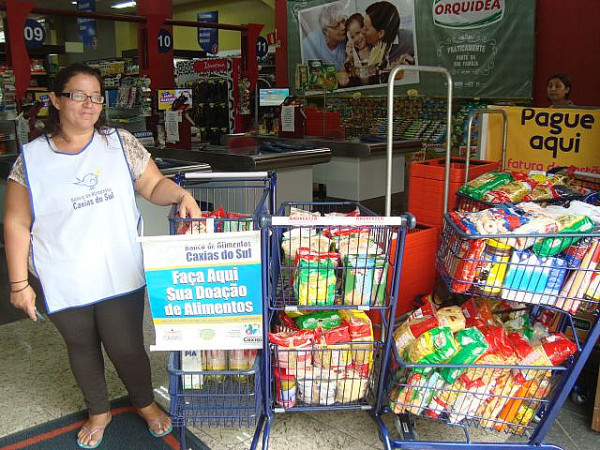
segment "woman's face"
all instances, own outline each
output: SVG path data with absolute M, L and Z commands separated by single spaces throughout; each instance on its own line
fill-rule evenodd
M 88 98 L 83 102 L 73 100 L 68 97 L 55 95 L 51 94 L 51 101 L 58 111 L 62 130 L 68 132 L 69 130 L 78 131 L 92 131 L 102 111 L 103 105 L 94 103 Z M 78 92 L 83 93 L 89 96 L 93 94 L 102 95 L 99 81 L 93 76 L 85 74 L 78 74 L 70 78 L 63 88 L 63 92 Z
M 378 30 L 373 26 L 370 18 L 367 13 L 364 18 L 364 22 L 363 33 L 365 37 L 366 41 L 368 45 L 373 45 L 377 43 L 381 39 L 385 33 L 383 30 Z
M 566 100 L 570 89 L 566 87 L 562 81 L 558 78 L 553 78 L 549 80 L 547 87 L 547 94 L 548 98 L 553 104 L 562 101 Z
M 347 36 L 349 41 L 356 49 L 361 50 L 366 47 L 366 40 L 364 35 L 363 30 L 358 20 L 354 20 L 347 26 Z

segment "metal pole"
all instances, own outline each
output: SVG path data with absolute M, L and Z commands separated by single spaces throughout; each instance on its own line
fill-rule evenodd
M 505 168 L 506 159 L 507 131 L 508 121 L 506 111 L 498 109 L 483 108 L 473 111 L 469 116 L 467 130 L 467 146 L 465 158 L 465 183 L 469 182 L 469 172 L 471 148 L 471 138 L 470 140 L 473 118 L 480 115 L 479 120 L 482 121 L 484 114 L 501 114 L 503 119 L 503 136 L 502 145 L 501 168 L 503 171 Z M 481 123 L 480 125 L 480 131 L 481 129 Z
M 452 109 L 452 78 L 448 70 L 442 67 L 431 66 L 407 65 L 402 65 L 394 67 L 391 72 L 388 79 L 388 107 L 387 148 L 387 169 L 386 188 L 385 211 L 386 217 L 391 215 L 392 164 L 393 136 L 393 109 L 394 81 L 399 71 L 408 71 L 438 73 L 446 77 L 447 85 L 447 91 L 446 144 L 446 155 L 444 205 L 444 214 L 448 209 L 448 200 L 449 184 L 451 149 L 451 131 Z

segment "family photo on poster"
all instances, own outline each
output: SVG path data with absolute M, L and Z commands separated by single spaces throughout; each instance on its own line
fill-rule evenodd
M 339 89 L 386 84 L 391 70 L 398 65 L 414 65 L 417 61 L 414 4 L 414 0 L 395 0 L 385 1 L 359 0 L 341 0 L 309 8 L 298 11 L 298 17 L 302 62 L 307 64 L 310 70 L 315 60 L 336 70 L 337 84 Z M 419 82 L 417 73 L 411 72 L 404 74 L 403 83 Z

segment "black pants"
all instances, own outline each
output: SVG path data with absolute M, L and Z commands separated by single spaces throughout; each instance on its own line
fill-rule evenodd
M 82 392 L 90 414 L 99 414 L 109 411 L 110 407 L 105 377 L 104 359 L 101 349 L 102 345 L 115 367 L 128 392 L 133 405 L 140 409 L 150 405 L 154 399 L 151 381 L 151 373 L 149 359 L 144 347 L 143 339 L 144 288 L 133 293 L 80 308 L 72 308 L 48 315 L 58 329 L 66 343 L 71 367 L 76 380 Z

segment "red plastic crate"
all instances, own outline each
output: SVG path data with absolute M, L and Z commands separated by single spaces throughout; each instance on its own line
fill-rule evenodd
M 443 209 L 445 166 L 445 158 L 412 163 L 410 169 L 408 200 L 408 210 L 416 217 L 418 222 L 434 225 L 440 232 L 443 222 Z M 452 158 L 450 168 L 450 179 L 448 203 L 448 210 L 454 210 L 457 205 L 456 191 L 465 181 L 465 169 L 464 158 Z M 484 173 L 499 169 L 499 162 L 479 160 L 470 160 L 469 181 Z

